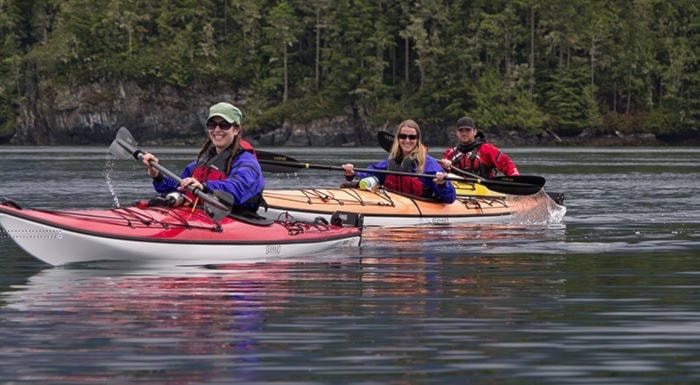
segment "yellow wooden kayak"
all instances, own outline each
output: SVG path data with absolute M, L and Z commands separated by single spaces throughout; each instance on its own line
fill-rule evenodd
M 514 211 L 506 196 L 461 196 L 454 202 L 449 204 L 407 196 L 381 189 L 371 191 L 354 188 L 315 188 L 311 189 L 267 190 L 263 193 L 268 209 L 261 208 L 259 214 L 276 219 L 285 215 L 290 215 L 296 218 L 312 220 L 317 217 L 321 216 L 327 219 L 336 211 L 363 214 L 365 226 L 406 226 L 427 224 L 474 223 L 498 223 L 509 222 Z

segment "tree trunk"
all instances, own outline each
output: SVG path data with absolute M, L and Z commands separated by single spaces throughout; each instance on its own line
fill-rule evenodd
M 283 65 L 284 63 L 283 78 L 284 85 L 283 92 L 283 103 L 287 101 L 288 97 L 288 55 L 287 46 L 288 45 L 284 44 L 283 55 Z
M 419 80 L 419 90 L 423 90 L 424 86 L 425 72 L 425 67 L 423 59 L 420 55 L 417 62 L 419 63 L 418 67 L 420 79 Z
M 510 40 L 509 33 L 505 33 L 505 75 L 506 79 L 510 78 L 511 67 L 510 62 Z
M 596 47 L 595 42 L 595 40 L 592 36 L 591 41 L 591 47 L 589 53 L 590 59 L 590 63 L 591 79 L 590 77 L 592 87 L 594 84 L 594 75 L 595 55 L 595 51 Z
M 534 17 L 534 7 L 530 6 L 530 45 L 529 66 L 530 76 L 529 95 L 531 98 L 534 94 L 535 80 L 535 67 L 534 58 L 535 52 L 534 48 L 535 40 Z
M 321 8 L 317 7 L 315 17 L 316 15 L 316 36 L 315 59 L 315 87 L 317 91 L 319 89 L 320 75 L 320 28 L 321 30 L 320 21 L 320 9 Z
M 475 78 L 474 80 L 478 82 L 480 78 L 481 71 L 481 67 L 478 63 L 475 65 L 471 65 L 472 70 L 473 69 L 475 68 L 474 74 Z M 474 34 L 474 45 L 475 47 L 479 47 L 480 41 L 479 39 L 480 29 L 478 25 Z M 478 52 L 477 54 L 477 58 L 479 58 Z M 474 60 L 478 62 L 480 60 Z
M 626 112 L 628 115 L 630 111 L 631 97 L 631 73 L 629 73 L 628 76 L 628 82 L 627 96 L 627 101 Z
M 405 39 L 404 37 L 405 43 L 405 69 L 404 80 L 407 84 L 409 81 L 409 39 L 407 36 Z
M 564 43 L 563 39 L 560 40 L 559 51 L 559 67 L 561 68 L 563 67 L 564 57 Z
M 396 55 L 396 50 L 395 46 L 392 45 L 390 48 L 390 54 L 392 78 L 392 85 L 396 85 L 396 62 L 397 64 Z

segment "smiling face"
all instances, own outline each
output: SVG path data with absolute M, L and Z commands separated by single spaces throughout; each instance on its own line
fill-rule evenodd
M 414 128 L 407 126 L 402 126 L 400 129 L 398 134 L 399 146 L 402 151 L 402 154 L 405 155 L 410 154 L 416 147 L 418 143 L 419 136 L 418 131 Z
M 233 142 L 236 136 L 240 131 L 240 126 L 231 125 L 222 118 L 218 116 L 213 116 L 207 123 L 207 127 L 209 138 L 216 148 L 217 154 L 229 147 Z M 229 129 L 222 129 L 227 128 Z

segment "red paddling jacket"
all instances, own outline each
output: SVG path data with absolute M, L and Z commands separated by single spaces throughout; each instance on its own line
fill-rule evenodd
M 498 170 L 507 176 L 518 176 L 520 175 L 515 164 L 508 155 L 502 152 L 492 144 L 484 142 L 481 138 L 477 138 L 475 141 L 467 145 L 461 144 L 453 148 L 447 150 L 442 154 L 442 159 L 450 160 L 453 166 L 465 171 L 475 174 L 485 178 L 492 178 L 496 176 Z

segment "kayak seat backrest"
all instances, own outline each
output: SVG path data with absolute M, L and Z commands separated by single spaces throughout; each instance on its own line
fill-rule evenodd
M 259 226 L 270 226 L 276 222 L 271 219 L 266 218 L 257 214 L 253 212 L 247 212 L 245 213 L 232 213 L 228 215 L 230 217 L 245 223 L 254 225 Z
M 358 213 L 353 213 L 341 211 L 336 211 L 331 217 L 331 224 L 337 226 L 347 226 L 363 228 L 363 215 Z

